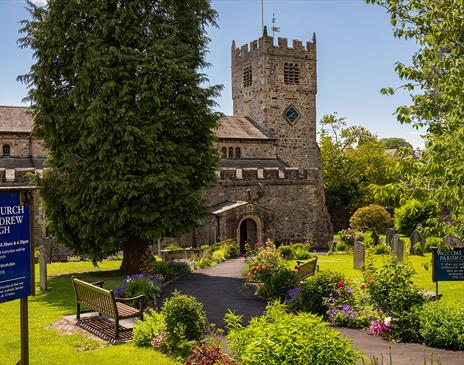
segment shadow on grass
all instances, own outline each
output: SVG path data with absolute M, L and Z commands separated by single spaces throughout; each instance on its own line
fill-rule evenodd
M 76 301 L 71 279 L 74 276 L 88 282 L 104 281 L 103 287 L 107 289 L 114 289 L 119 286 L 120 283 L 123 276 L 120 274 L 119 270 L 114 270 L 112 271 L 107 271 L 83 272 L 65 274 L 54 276 L 48 279 L 48 284 L 49 290 L 46 292 L 41 292 L 37 289 L 37 294 L 35 298 L 35 302 L 46 304 L 46 305 L 58 307 L 68 314 L 72 314 L 75 313 L 76 307 Z

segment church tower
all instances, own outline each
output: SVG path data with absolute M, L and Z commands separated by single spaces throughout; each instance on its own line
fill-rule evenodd
M 268 130 L 276 139 L 277 157 L 292 167 L 321 169 L 321 162 L 319 149 L 316 142 L 316 95 L 317 91 L 316 54 L 316 39 L 314 34 L 311 42 L 307 42 L 304 46 L 301 41 L 294 39 L 290 47 L 286 38 L 279 38 L 277 45 L 273 45 L 273 37 L 268 36 L 265 27 L 261 38 L 239 48 L 232 44 L 232 91 L 234 115 L 248 116 Z

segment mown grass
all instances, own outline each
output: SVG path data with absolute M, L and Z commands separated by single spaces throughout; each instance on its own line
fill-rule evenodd
M 331 255 L 329 256 L 319 256 L 318 261 L 320 270 L 329 270 L 343 272 L 348 278 L 362 281 L 362 271 L 353 269 L 353 255 Z M 431 254 L 427 254 L 424 256 L 409 256 L 405 259 L 410 261 L 416 272 L 413 279 L 415 285 L 422 289 L 429 291 L 435 291 L 435 283 L 432 282 L 431 259 Z M 443 294 L 443 301 L 450 301 L 463 300 L 464 282 L 439 282 L 439 292 Z M 382 261 L 382 254 L 375 257 L 377 262 L 380 265 Z M 429 267 L 428 271 L 425 266 Z
M 97 269 L 89 262 L 55 263 L 48 265 L 49 283 L 49 291 L 42 293 L 36 283 L 37 295 L 29 299 L 29 320 L 30 364 L 73 365 L 139 364 L 174 365 L 176 362 L 161 354 L 149 349 L 140 349 L 131 344 L 122 344 L 114 346 L 91 340 L 81 335 L 63 335 L 54 330 L 44 328 L 48 325 L 58 320 L 65 315 L 75 314 L 75 300 L 70 276 L 76 276 L 88 281 L 104 280 L 106 288 L 114 288 L 118 286 L 121 278 L 117 270 L 120 266 L 120 261 L 104 261 Z M 16 364 L 20 357 L 19 308 L 19 300 L 0 304 L 0 365 Z M 36 267 L 36 279 L 40 276 Z

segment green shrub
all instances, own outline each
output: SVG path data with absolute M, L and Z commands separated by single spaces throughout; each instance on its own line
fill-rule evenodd
M 212 261 L 217 263 L 225 261 L 227 259 L 226 255 L 227 255 L 226 249 L 222 247 L 213 251 L 213 252 L 211 256 Z
M 367 290 L 374 304 L 384 312 L 389 313 L 398 313 L 407 312 L 414 306 L 424 303 L 424 298 L 420 290 L 413 285 L 412 278 L 415 272 L 411 265 L 405 262 L 399 262 L 393 256 L 388 257 L 381 267 L 376 267 L 372 259 L 368 255 L 365 264 L 365 269 L 363 273 L 364 279 L 367 286 Z
M 394 216 L 394 226 L 398 233 L 409 236 L 419 224 L 426 226 L 428 220 L 437 216 L 438 214 L 438 206 L 436 202 L 430 200 L 426 201 L 420 201 L 412 198 L 400 207 L 395 209 Z
M 289 308 L 295 311 L 299 311 L 310 312 L 314 314 L 323 315 L 327 312 L 328 309 L 324 299 L 330 296 L 331 291 L 337 287 L 337 283 L 344 280 L 344 275 L 341 273 L 329 271 L 321 271 L 310 277 L 300 284 L 299 288 L 300 288 L 299 294 L 294 298 L 290 300 L 288 304 Z
M 162 280 L 159 276 L 154 274 L 149 274 L 141 273 L 128 276 L 123 279 L 119 287 L 115 289 L 114 293 L 116 297 L 127 298 L 135 297 L 141 295 L 143 295 L 145 299 L 145 304 L 149 304 L 151 306 L 155 306 L 156 302 L 156 299 L 159 295 L 161 291 L 160 289 Z
M 241 324 L 241 317 L 229 312 L 225 319 L 229 332 L 227 337 L 230 348 L 239 362 L 243 365 L 282 364 L 291 365 L 347 365 L 356 363 L 358 355 L 351 347 L 351 342 L 329 327 L 318 316 L 308 313 L 301 313 L 297 314 L 287 313 L 284 305 L 277 302 L 268 305 L 264 314 L 260 317 L 253 318 L 247 327 Z
M 291 246 L 287 245 L 282 245 L 278 247 L 278 249 L 282 257 L 288 260 L 294 259 L 293 258 L 293 251 Z
M 433 247 L 438 247 L 436 248 L 443 246 L 443 239 L 438 237 L 427 237 L 423 248 L 423 252 L 425 253 L 429 253 Z
M 225 250 L 225 255 L 226 259 L 235 258 L 240 256 L 240 251 L 239 246 L 236 241 L 232 240 L 226 240 L 228 241 L 223 241 L 219 243 L 220 247 L 223 247 Z
M 378 255 L 390 254 L 391 252 L 391 251 L 390 247 L 383 244 L 379 244 L 371 247 L 372 251 L 373 254 Z
M 162 249 L 165 250 L 169 250 L 167 251 L 175 250 L 179 250 L 182 248 L 174 244 L 170 244 L 166 246 Z
M 421 311 L 422 305 L 416 305 L 403 312 L 397 311 L 392 312 L 391 331 L 387 337 L 391 339 L 396 342 L 421 342 L 422 340 L 420 333 L 420 317 L 422 316 Z
M 190 267 L 187 263 L 179 261 L 171 261 L 167 262 L 162 260 L 151 259 L 150 261 L 146 262 L 145 266 L 147 271 L 157 275 L 161 275 L 166 282 L 176 277 L 187 273 L 191 271 Z
M 137 321 L 133 330 L 133 338 L 136 345 L 141 347 L 150 346 L 151 341 L 155 335 L 165 330 L 164 316 L 160 313 L 153 310 L 149 310 L 148 312 L 144 314 L 144 321 Z
M 349 247 L 345 242 L 341 241 L 335 243 L 335 250 L 338 252 L 345 252 L 349 251 Z
M 350 219 L 350 227 L 356 230 L 365 231 L 373 231 L 382 232 L 392 225 L 392 219 L 390 215 L 386 209 L 381 206 L 374 204 L 357 209 Z
M 306 260 L 311 258 L 312 256 L 312 254 L 307 250 L 303 248 L 299 247 L 295 248 L 293 248 L 293 258 L 297 260 Z
M 450 303 L 444 303 L 440 301 L 427 302 L 422 308 L 420 316 L 420 332 L 426 344 L 430 346 L 456 350 L 464 350 L 464 331 L 463 327 L 464 309 L 464 302 Z
M 206 244 L 204 244 L 199 247 L 202 249 L 206 249 L 210 248 L 210 245 Z
M 166 333 L 168 343 L 173 346 L 182 341 L 197 341 L 202 339 L 207 329 L 207 324 L 205 312 L 201 303 L 197 301 L 194 297 L 180 293 L 179 291 L 175 291 L 171 297 L 164 302 L 161 311 L 164 316 Z
M 263 284 L 258 291 L 258 294 L 269 300 L 276 299 L 280 300 L 284 300 L 287 296 L 289 290 L 298 286 L 299 282 L 299 278 L 296 272 L 292 271 L 287 267 L 279 267 L 279 268 L 270 270 L 269 272 L 270 274 L 263 280 Z
M 344 243 L 345 245 L 349 247 L 353 247 L 355 242 L 362 241 L 364 240 L 364 235 L 363 233 L 353 229 L 349 228 L 348 229 L 342 230 L 338 232 L 340 236 L 340 241 Z

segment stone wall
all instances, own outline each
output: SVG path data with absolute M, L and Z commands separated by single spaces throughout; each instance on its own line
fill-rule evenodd
M 0 148 L 3 148 L 3 145 L 8 144 L 10 147 L 10 157 L 20 157 L 24 158 L 33 157 L 35 158 L 46 157 L 46 151 L 43 140 L 33 137 L 31 137 L 29 133 L 0 133 Z M 0 149 L 0 156 L 2 156 L 3 149 Z
M 241 158 L 274 158 L 277 154 L 276 146 L 273 140 L 266 140 L 264 141 L 239 139 L 241 140 L 224 139 L 226 140 L 219 140 L 217 143 L 217 147 L 220 152 L 222 148 L 233 148 L 235 154 L 235 148 L 240 148 L 241 152 Z

